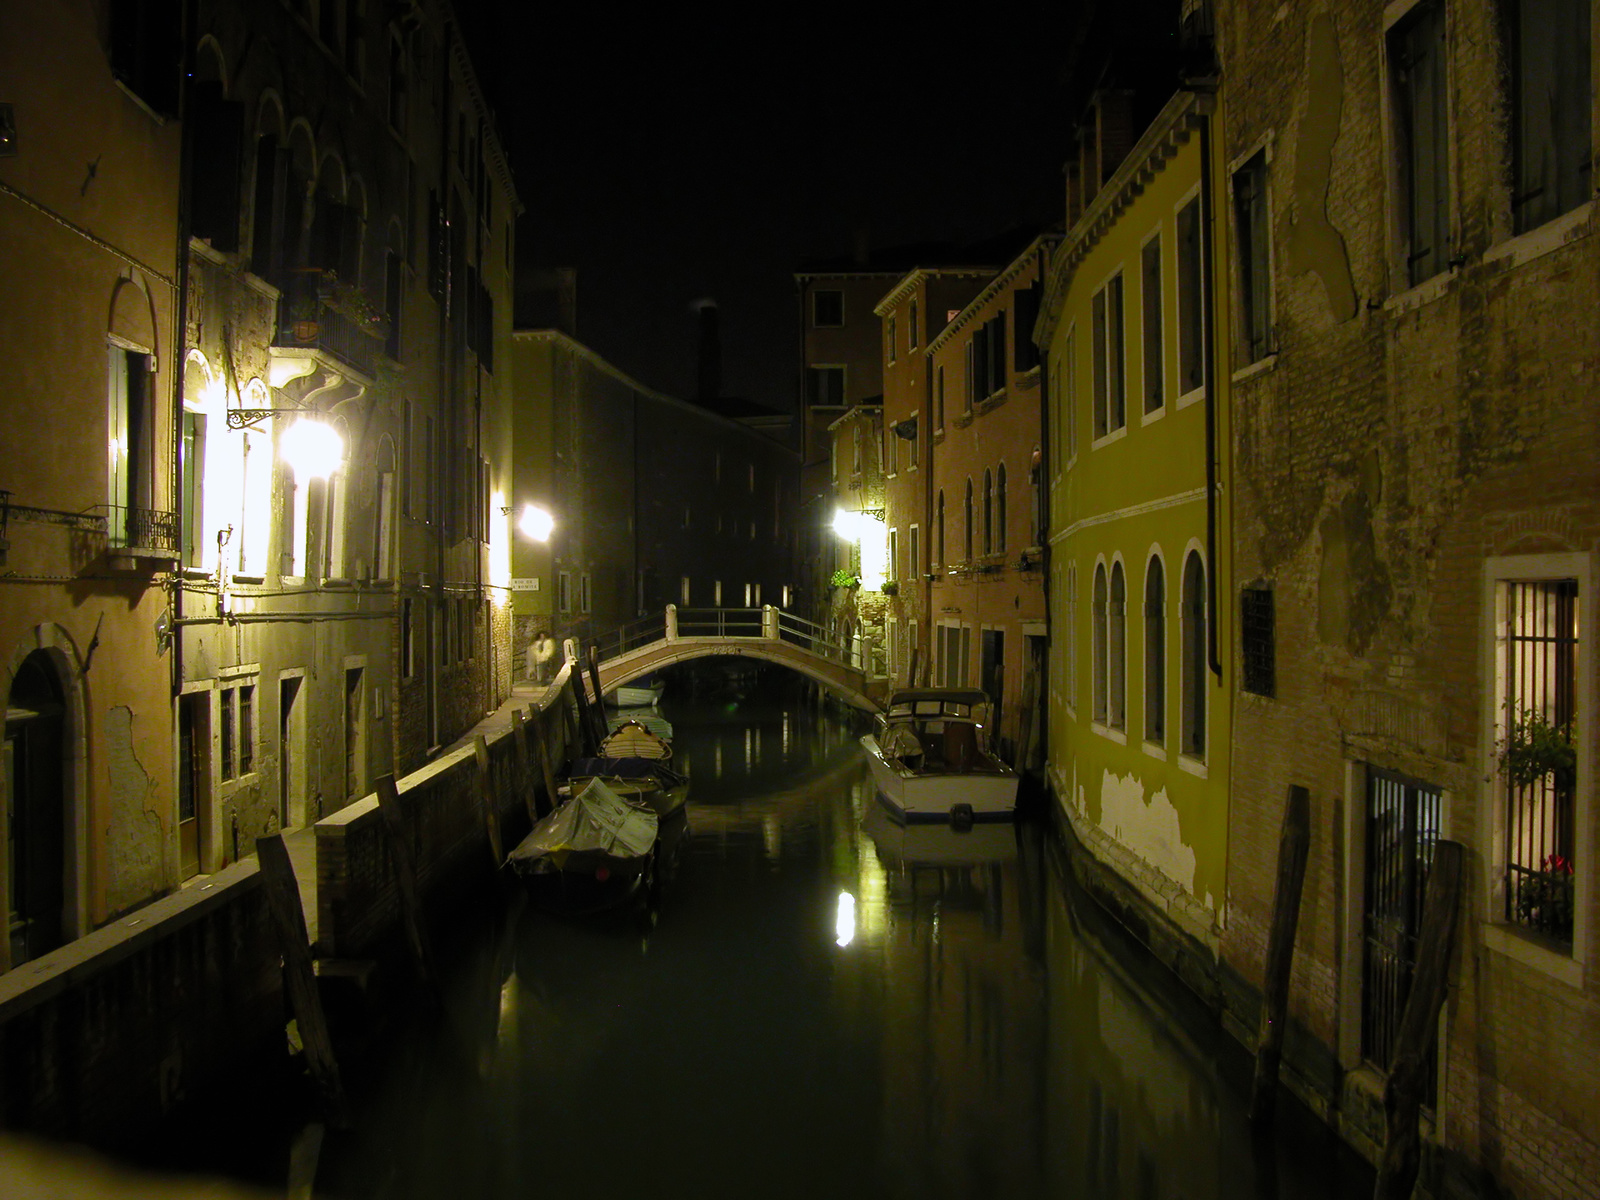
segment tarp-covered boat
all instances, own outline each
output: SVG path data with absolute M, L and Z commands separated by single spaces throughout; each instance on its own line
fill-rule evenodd
M 568 772 L 575 788 L 582 788 L 590 779 L 598 779 L 623 798 L 647 804 L 662 818 L 681 808 L 687 800 L 689 779 L 672 765 L 672 752 L 669 740 L 636 720 L 621 723 L 600 745 L 600 755 L 572 760 Z
M 536 903 L 570 913 L 597 911 L 624 903 L 635 895 L 650 872 L 659 829 L 659 817 L 650 806 L 623 798 L 599 779 L 593 777 L 572 798 L 538 822 L 506 859 L 506 864 L 523 882 Z

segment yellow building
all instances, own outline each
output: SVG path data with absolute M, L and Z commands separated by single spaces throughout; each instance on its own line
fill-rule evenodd
M 1046 354 L 1051 438 L 1049 768 L 1053 791 L 1081 844 L 1143 896 L 1144 907 L 1214 956 L 1223 920 L 1228 843 L 1230 644 L 1228 552 L 1226 379 L 1218 379 L 1208 347 L 1226 345 L 1225 306 L 1207 301 L 1220 293 L 1205 232 L 1220 225 L 1212 209 L 1218 170 L 1210 161 L 1211 195 L 1201 186 L 1214 99 L 1182 90 L 1171 98 L 1124 156 L 1108 131 L 1131 128 L 1131 96 L 1101 92 L 1091 105 L 1078 162 L 1069 166 L 1068 233 L 1052 260 L 1037 337 Z
M 8 833 L 8 853 L 0 858 L 0 895 L 8 896 L 8 937 L 0 940 L 0 971 L 39 956 L 173 886 L 177 877 L 170 701 L 172 683 L 166 572 L 178 558 L 173 477 L 175 380 L 180 373 L 178 224 L 181 130 L 175 121 L 180 73 L 176 46 L 113 35 L 106 4 L 8 6 L 0 63 L 7 85 L 0 120 L 0 347 L 9 366 L 0 409 L 0 684 L 6 698 L 6 734 L 0 808 Z

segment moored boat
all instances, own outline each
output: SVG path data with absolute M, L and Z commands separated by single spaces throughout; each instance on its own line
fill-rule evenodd
M 662 818 L 681 808 L 688 799 L 689 778 L 673 766 L 670 740 L 637 720 L 620 723 L 601 743 L 599 755 L 572 760 L 568 772 L 576 791 L 593 778 L 602 780 L 612 791 L 625 798 L 646 804 Z
M 990 753 L 978 715 L 988 704 L 987 694 L 976 688 L 922 687 L 893 691 L 873 733 L 862 737 L 879 799 L 897 819 L 905 821 L 1005 821 L 1014 817 L 1018 778 L 1013 769 Z
M 590 779 L 573 797 L 535 824 L 532 830 L 506 858 L 505 867 L 518 876 L 534 902 L 541 907 L 573 915 L 604 910 L 626 903 L 648 886 L 659 832 L 659 816 L 649 805 L 622 797 L 599 779 Z

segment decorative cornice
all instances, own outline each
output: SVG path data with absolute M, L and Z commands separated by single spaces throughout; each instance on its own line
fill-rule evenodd
M 1061 243 L 1048 268 L 1034 339 L 1041 348 L 1049 342 L 1060 315 L 1076 267 L 1101 241 L 1129 207 L 1211 114 L 1216 103 L 1212 94 L 1179 89 L 1154 119 L 1107 183 L 1102 187 Z
M 995 268 L 983 266 L 956 268 L 913 268 L 874 307 L 874 313 L 881 317 L 887 314 L 888 310 L 903 299 L 924 280 L 935 278 L 984 278 L 995 274 Z
M 929 342 L 926 351 L 929 355 L 942 346 L 961 328 L 968 324 L 982 308 L 1012 284 L 1025 269 L 1036 260 L 1041 249 L 1055 246 L 1061 239 L 1060 233 L 1048 232 L 1039 235 L 1008 265 Z

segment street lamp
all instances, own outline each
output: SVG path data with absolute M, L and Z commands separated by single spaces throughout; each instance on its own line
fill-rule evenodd
M 326 479 L 338 470 L 344 458 L 344 442 L 339 433 L 326 422 L 303 417 L 288 428 L 280 440 L 280 454 L 294 472 L 298 484 L 316 478 Z
M 530 539 L 541 542 L 548 541 L 553 530 L 554 520 L 549 511 L 537 505 L 527 504 L 523 509 L 518 524 L 519 529 Z

